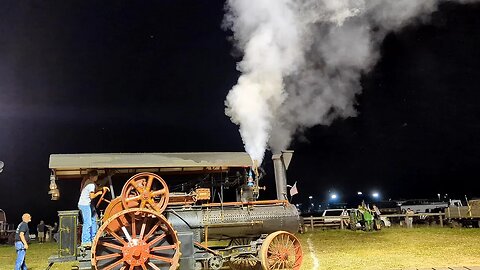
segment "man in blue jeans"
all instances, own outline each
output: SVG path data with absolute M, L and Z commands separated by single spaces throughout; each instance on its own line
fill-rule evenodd
M 29 229 L 28 224 L 31 220 L 30 214 L 26 213 L 22 215 L 22 222 L 18 226 L 16 230 L 15 237 L 15 245 L 17 256 L 14 270 L 27 270 L 26 259 L 26 251 L 28 248 L 28 242 L 30 241 L 29 234 Z
M 102 190 L 95 192 L 96 188 L 96 182 L 98 178 L 98 172 L 95 170 L 91 170 L 88 174 L 86 178 L 82 183 L 81 192 L 80 197 L 78 203 L 78 208 L 80 209 L 83 221 L 82 232 L 81 241 L 82 239 L 82 246 L 86 247 L 90 247 L 93 239 L 97 231 L 96 216 L 95 208 L 91 204 L 91 200 L 102 194 Z M 108 190 L 108 187 L 102 188 Z

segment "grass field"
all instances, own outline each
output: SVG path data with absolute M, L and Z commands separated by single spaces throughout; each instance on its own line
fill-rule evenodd
M 392 269 L 410 269 L 415 268 L 480 265 L 480 229 L 475 229 L 427 228 L 404 229 L 400 228 L 385 229 L 377 232 L 371 232 L 340 230 L 319 231 L 298 236 L 301 240 L 304 253 L 304 263 L 302 269 L 339 270 L 368 269 L 377 270 Z
M 410 269 L 416 267 L 463 266 L 480 265 L 480 229 L 421 228 L 409 229 L 394 228 L 370 233 L 360 231 L 354 232 L 346 230 L 331 230 L 311 232 L 299 235 L 304 253 L 304 263 L 301 270 L 320 269 L 318 270 L 343 270 L 364 269 L 368 270 L 403 269 Z M 47 258 L 56 252 L 56 244 L 52 243 L 42 244 L 32 243 L 27 253 L 27 263 L 30 270 L 36 270 L 45 269 L 48 265 Z M 15 252 L 13 246 L 0 246 L 0 270 L 13 268 L 15 257 Z M 68 270 L 76 263 L 55 264 L 51 269 Z
M 26 261 L 29 270 L 44 270 L 48 265 L 48 257 L 55 254 L 57 247 L 57 243 L 51 243 L 39 244 L 34 242 L 29 245 L 29 249 L 27 251 L 27 257 Z M 14 246 L 6 245 L 2 245 L 0 248 L 0 270 L 10 270 L 14 269 L 14 265 L 16 257 L 15 249 Z M 70 263 L 56 264 L 50 269 L 55 270 L 70 270 L 72 265 L 78 265 L 72 262 Z

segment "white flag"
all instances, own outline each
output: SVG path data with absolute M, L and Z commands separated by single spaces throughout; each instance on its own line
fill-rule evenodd
M 292 187 L 291 186 L 290 192 L 290 196 L 293 196 L 299 193 L 296 185 L 297 183 L 296 181 Z

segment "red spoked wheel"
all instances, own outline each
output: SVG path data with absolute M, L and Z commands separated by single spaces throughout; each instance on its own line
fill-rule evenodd
M 301 263 L 303 258 L 303 254 L 299 240 L 291 233 L 283 231 L 277 231 L 267 236 L 261 247 L 259 255 L 262 267 L 265 270 L 281 269 L 298 270 L 300 269 Z
M 140 270 L 151 269 L 156 270 L 165 269 L 174 270 L 179 266 L 180 250 L 180 243 L 176 232 L 164 216 L 154 211 L 147 209 L 132 208 L 120 211 L 109 218 L 99 229 L 92 245 L 92 264 L 96 270 Z
M 145 172 L 144 173 L 140 173 L 133 176 L 127 181 L 123 187 L 121 195 L 123 205 L 125 209 L 132 208 L 138 208 L 142 209 L 147 208 L 161 213 L 167 207 L 169 196 L 169 191 L 166 182 L 159 176 L 153 173 Z

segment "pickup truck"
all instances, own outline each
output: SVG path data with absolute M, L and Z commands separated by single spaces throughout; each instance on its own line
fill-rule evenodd
M 348 217 L 348 213 L 346 209 L 325 209 L 322 215 L 323 219 L 324 217 L 323 223 L 324 221 L 325 226 L 340 226 L 341 229 L 342 227 L 343 226 L 348 226 L 349 222 Z
M 476 228 L 480 227 L 480 200 L 469 200 L 467 206 L 462 206 L 462 204 L 450 204 L 450 206 L 445 209 L 445 217 L 448 222 L 453 226 L 458 226 L 460 225 L 464 227 L 476 227 Z
M 15 231 L 14 224 L 11 224 L 7 223 L 6 215 L 4 210 L 0 209 L 0 243 L 4 243 L 8 242 L 9 244 L 13 244 L 15 235 Z
M 322 217 L 324 217 L 324 222 L 327 223 L 339 223 L 342 221 L 342 217 L 348 217 L 348 214 L 346 210 L 344 209 L 327 209 L 323 211 Z

